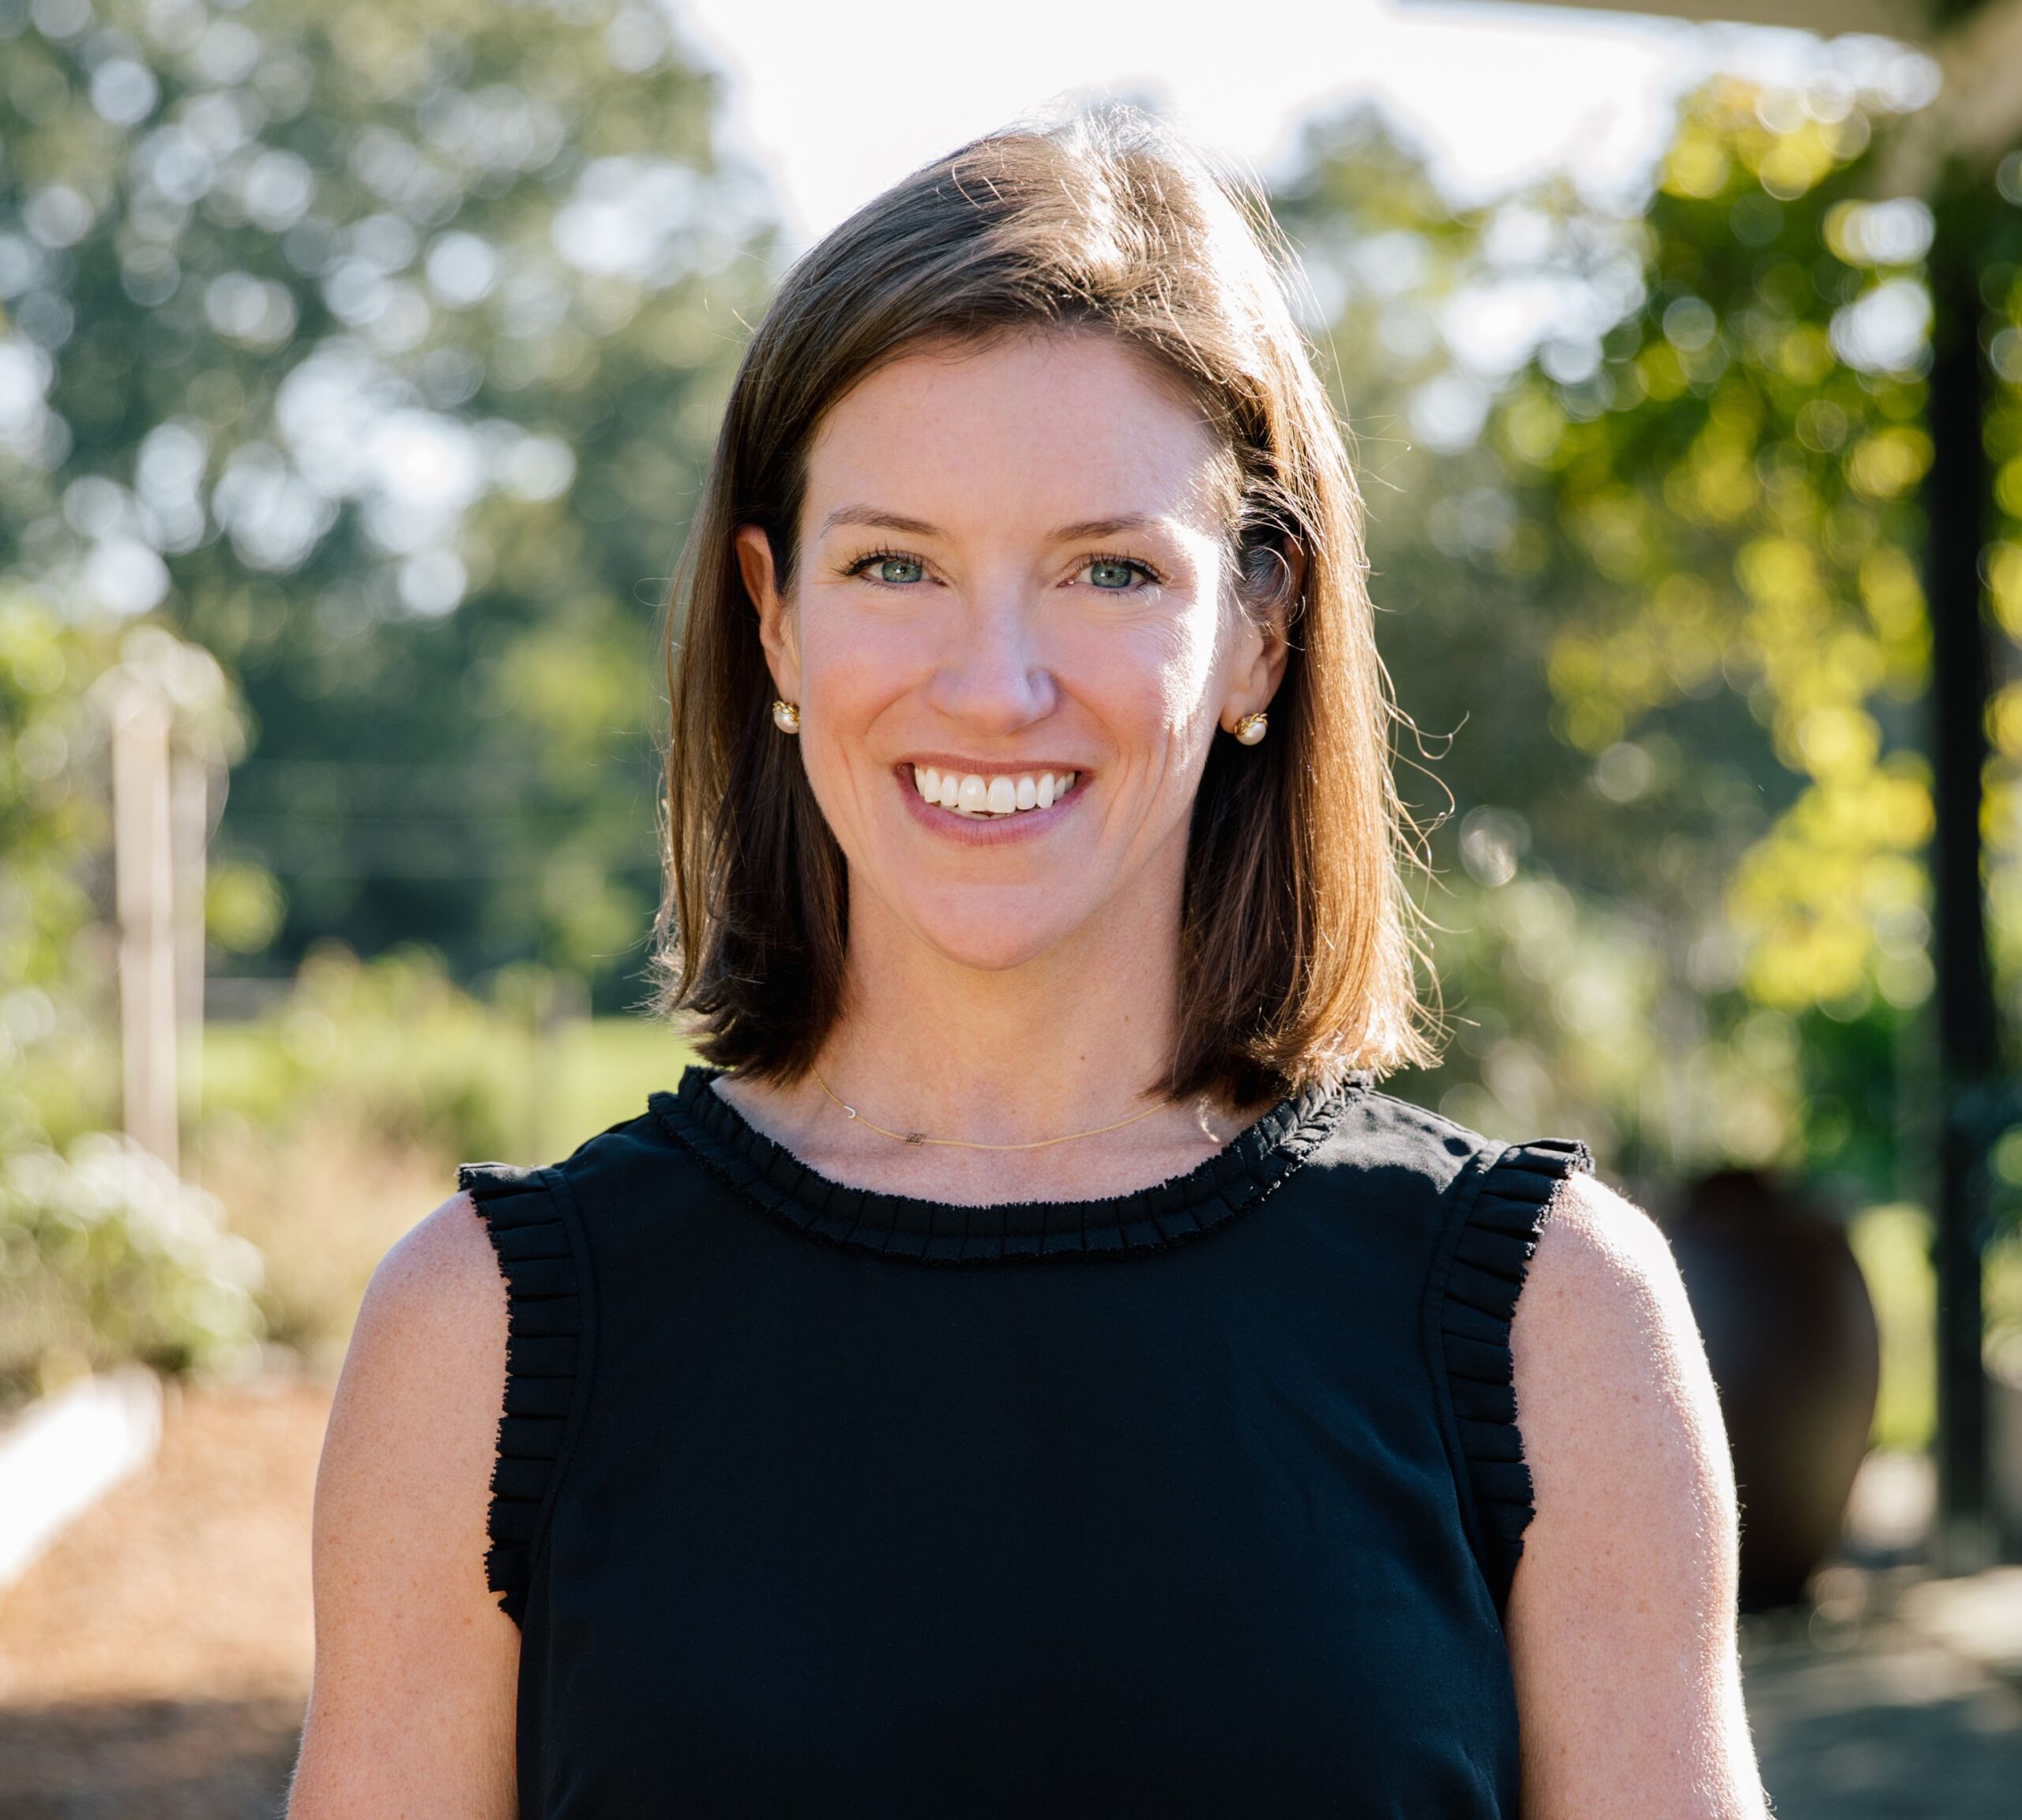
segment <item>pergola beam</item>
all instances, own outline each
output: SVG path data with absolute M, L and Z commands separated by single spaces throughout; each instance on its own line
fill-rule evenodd
M 1879 35 L 1922 45 L 1933 39 L 1932 9 L 1914 0 L 1654 0 L 1654 3 L 1626 4 L 1614 0 L 1550 0 L 1552 6 L 1580 10 L 1673 17 L 1699 23 L 1738 23 L 1807 31 L 1824 37 L 1850 33 Z

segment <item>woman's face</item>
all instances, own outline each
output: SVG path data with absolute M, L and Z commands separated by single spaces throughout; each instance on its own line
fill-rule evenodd
M 849 864 L 852 927 L 881 912 L 951 961 L 990 971 L 1017 967 L 1106 921 L 1137 939 L 1151 917 L 1176 922 L 1190 811 L 1212 739 L 1267 701 L 1283 666 L 1283 644 L 1238 610 L 1227 551 L 1225 460 L 1195 412 L 1139 358 L 1107 336 L 1082 333 L 1002 339 L 974 350 L 909 355 L 876 372 L 829 410 L 809 451 L 798 570 L 782 600 L 762 532 L 740 531 L 739 552 L 780 695 L 801 706 L 799 743 L 811 787 Z

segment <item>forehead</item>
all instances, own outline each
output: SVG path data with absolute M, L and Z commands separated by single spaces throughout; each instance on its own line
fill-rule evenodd
M 880 507 L 953 530 L 983 522 L 1056 525 L 1137 513 L 1209 524 L 1224 510 L 1227 457 L 1176 379 L 1113 337 L 1088 332 L 1000 337 L 975 347 L 911 353 L 878 370 L 848 393 L 825 415 L 808 450 L 805 514 L 815 520 L 843 499 Z

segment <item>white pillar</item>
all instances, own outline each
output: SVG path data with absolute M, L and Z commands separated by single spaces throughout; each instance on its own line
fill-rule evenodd
M 111 705 L 111 731 L 115 870 L 125 1128 L 130 1135 L 174 1169 L 179 1167 L 174 876 L 168 706 L 156 688 L 134 680 L 122 688 Z
M 171 757 L 175 995 L 176 1021 L 180 1038 L 181 1098 L 195 1118 L 200 1111 L 206 966 L 205 910 L 211 784 L 210 767 L 201 756 L 178 750 Z

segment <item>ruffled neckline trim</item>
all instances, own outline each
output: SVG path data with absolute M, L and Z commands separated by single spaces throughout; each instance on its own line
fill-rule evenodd
M 677 1092 L 651 1094 L 648 1105 L 665 1130 L 722 1180 L 758 1205 L 810 1234 L 853 1249 L 929 1262 L 969 1263 L 1155 1253 L 1206 1233 L 1256 1205 L 1301 1167 L 1332 1131 L 1347 1104 L 1370 1089 L 1370 1077 L 1356 1074 L 1334 1089 L 1315 1088 L 1280 1102 L 1194 1169 L 1129 1194 L 1080 1201 L 1017 1201 L 968 1206 L 889 1194 L 839 1183 L 816 1171 L 758 1130 L 712 1087 L 722 1070 L 697 1066 L 687 1069 Z

